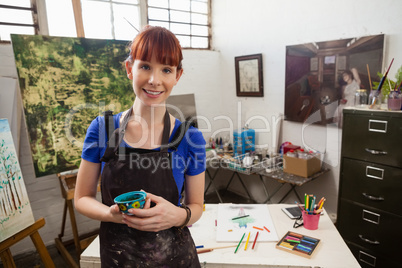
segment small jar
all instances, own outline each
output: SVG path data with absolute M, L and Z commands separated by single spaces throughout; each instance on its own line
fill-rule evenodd
M 354 103 L 355 107 L 365 107 L 368 103 L 368 98 L 367 91 L 364 89 L 357 89 L 355 95 L 355 101 Z
M 307 153 L 303 150 L 305 149 L 299 149 L 297 156 L 298 154 L 298 158 L 307 159 Z
M 391 91 L 388 97 L 388 110 L 395 111 L 401 110 L 402 102 L 402 94 L 399 92 L 401 91 Z
M 372 90 L 369 97 L 369 108 L 372 109 L 377 109 L 377 110 L 381 109 L 382 96 L 381 92 L 379 92 L 376 90 Z
M 290 150 L 285 154 L 289 157 L 297 157 L 297 154 L 293 151 L 295 150 Z

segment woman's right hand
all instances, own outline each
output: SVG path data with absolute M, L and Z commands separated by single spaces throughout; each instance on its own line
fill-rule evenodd
M 109 211 L 110 217 L 113 219 L 109 220 L 116 223 L 122 223 L 123 218 L 123 214 L 119 209 L 118 205 L 116 204 L 113 205 L 109 207 Z

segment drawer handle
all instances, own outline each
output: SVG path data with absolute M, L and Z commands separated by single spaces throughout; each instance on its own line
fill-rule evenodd
M 370 153 L 374 155 L 387 155 L 387 152 L 385 151 L 380 151 L 367 148 L 365 148 L 366 152 Z
M 379 201 L 384 201 L 384 198 L 382 197 L 377 197 L 369 195 L 366 193 L 362 193 L 362 195 L 366 198 L 370 200 Z
M 365 242 L 376 245 L 380 244 L 380 242 L 378 241 L 372 241 L 368 239 L 363 237 L 364 236 L 359 234 L 359 238 Z

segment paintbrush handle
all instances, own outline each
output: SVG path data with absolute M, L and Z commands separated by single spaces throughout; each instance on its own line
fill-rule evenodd
M 200 254 L 210 252 L 214 250 L 212 249 L 199 249 L 201 250 L 197 250 L 197 254 Z

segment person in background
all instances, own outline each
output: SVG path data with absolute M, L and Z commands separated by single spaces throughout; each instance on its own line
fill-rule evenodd
M 343 109 L 346 107 L 354 106 L 354 101 L 356 90 L 360 89 L 361 81 L 358 72 L 356 68 L 352 68 L 351 70 L 345 70 L 342 74 L 342 79 L 340 84 L 341 88 L 341 98 L 339 102 L 338 111 L 338 118 L 337 122 L 339 127 L 342 127 L 342 117 Z
M 342 76 L 343 80 L 345 83 L 343 87 L 342 88 L 342 94 L 340 102 L 340 104 L 347 106 L 353 106 L 354 104 L 354 98 L 356 91 L 356 90 L 360 89 L 361 81 L 358 72 L 356 68 L 352 68 L 351 70 L 347 70 L 343 72 Z
M 105 133 L 105 117 L 99 116 L 93 120 L 87 131 L 82 153 L 82 159 L 78 173 L 74 199 L 76 209 L 85 216 L 100 221 L 100 254 L 102 267 L 200 267 L 196 249 L 190 233 L 186 226 L 194 223 L 201 217 L 203 210 L 205 174 L 205 141 L 200 130 L 190 127 L 176 148 L 171 149 L 172 139 L 182 123 L 167 112 L 166 101 L 183 74 L 182 61 L 182 52 L 178 39 L 166 28 L 147 26 L 136 36 L 131 44 L 129 56 L 125 63 L 128 78 L 132 81 L 135 97 L 132 107 L 128 110 L 112 116 L 115 130 L 106 144 Z M 113 199 L 124 192 L 144 190 L 147 195 L 144 209 L 133 208 L 128 211 L 133 215 L 122 214 Z M 96 198 L 98 180 L 101 173 L 101 203 Z

